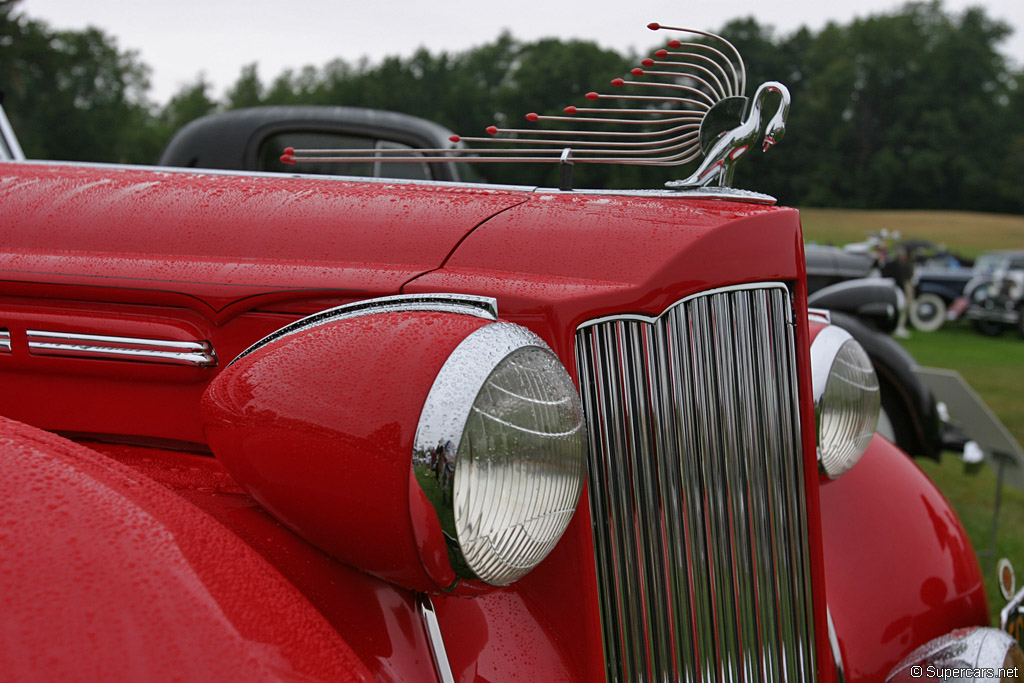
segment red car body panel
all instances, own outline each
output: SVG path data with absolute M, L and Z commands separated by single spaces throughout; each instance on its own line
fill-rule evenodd
M 270 680 L 309 677 L 321 679 L 370 680 L 370 674 L 346 642 L 294 585 L 249 547 L 246 541 L 147 477 L 86 448 L 20 423 L 0 418 L 0 462 L 5 493 L 0 499 L 0 527 L 3 531 L 4 677 L 10 680 L 59 679 L 225 679 Z
M 320 636 L 354 670 L 385 679 L 422 681 L 433 673 L 414 593 L 344 566 L 273 520 L 209 457 L 200 417 L 200 398 L 223 367 L 251 344 L 302 315 L 350 301 L 397 293 L 463 293 L 494 296 L 502 318 L 530 328 L 548 343 L 575 377 L 574 338 L 578 324 L 613 313 L 659 314 L 685 296 L 723 285 L 780 280 L 794 284 L 805 472 L 816 470 L 801 232 L 796 211 L 730 201 L 491 189 L 34 164 L 0 164 L 0 206 L 5 207 L 0 258 L 0 326 L 9 329 L 12 349 L 1 361 L 0 415 L 93 442 L 93 451 L 75 451 L 65 460 L 89 462 L 89 478 L 141 480 L 142 502 L 126 494 L 104 509 L 122 517 L 170 495 L 180 520 L 159 520 L 183 533 L 189 525 L 234 539 L 209 557 L 210 575 L 191 586 L 195 593 L 219 582 L 228 557 L 243 557 L 246 567 L 232 573 L 240 585 L 254 566 L 253 591 L 264 574 L 294 587 L 293 618 L 330 626 Z M 805 479 L 809 525 L 820 679 L 834 680 L 824 612 L 830 604 L 842 647 L 854 669 L 870 677 L 928 638 L 929 629 L 915 625 L 925 602 L 949 628 L 985 621 L 976 562 L 948 506 L 924 478 L 909 473 L 878 439 L 862 463 L 843 479 L 821 486 L 814 475 Z M 468 598 L 437 593 L 433 599 L 456 680 L 600 680 L 605 674 L 587 492 L 556 549 L 540 566 L 512 585 Z M 214 367 L 175 367 L 36 356 L 28 352 L 26 334 L 33 329 L 210 342 L 219 357 Z M 894 498 L 926 502 L 942 526 L 921 515 L 921 502 L 908 511 L 907 534 L 930 534 L 924 557 L 951 567 L 926 577 L 882 548 L 894 525 L 887 507 L 870 503 L 890 472 L 903 483 Z M 379 490 L 368 485 L 346 489 L 346 506 L 381 512 L 364 516 L 359 557 L 384 557 L 395 552 L 393 530 L 411 508 L 379 511 Z M 316 407 L 344 378 L 330 376 L 313 391 L 299 382 L 287 399 L 310 409 L 289 415 L 315 431 L 324 425 Z M 400 406 L 385 425 L 377 398 L 356 409 L 363 441 L 377 428 L 405 427 L 410 419 Z M 882 588 L 877 574 L 850 571 L 861 551 L 891 558 Z M 64 483 L 44 481 L 29 517 L 44 524 L 48 499 L 66 493 Z M 284 648 L 282 657 L 296 670 L 320 677 L 330 664 L 313 657 L 306 670 Z M 352 383 L 373 392 L 382 374 L 369 368 Z M 292 472 L 298 484 L 315 480 L 322 470 L 310 463 Z M 58 439 L 34 457 L 45 460 L 70 448 Z M 259 603 L 238 619 L 274 619 Z M 27 597 L 15 604 L 29 621 L 34 602 Z M 75 580 L 70 571 L 53 578 L 54 585 Z M 9 426 L 15 440 L 28 437 L 23 427 Z M 893 638 L 871 651 L 889 626 Z M 368 465 L 383 478 L 388 462 Z M 131 584 L 144 599 L 148 583 Z M 76 630 L 68 638 L 88 639 L 88 632 Z M 97 451 L 122 463 L 99 462 Z
M 305 333 L 294 333 L 237 359 L 231 372 L 220 375 L 203 398 L 205 431 L 214 452 L 239 482 L 279 520 L 328 553 L 373 575 L 420 592 L 437 592 L 451 587 L 457 579 L 449 564 L 440 524 L 428 514 L 429 503 L 418 486 L 410 486 L 410 464 L 403 454 L 411 454 L 420 414 L 437 372 L 460 341 L 487 321 L 472 316 L 413 311 L 380 316 L 366 316 L 339 324 L 325 324 Z
M 405 281 L 439 266 L 464 235 L 492 215 L 524 201 L 528 194 L 471 188 L 379 183 L 334 183 L 311 180 L 40 164 L 1 164 L 0 203 L 5 207 L 0 229 L 0 315 L 15 341 L 24 340 L 27 329 L 177 340 L 209 340 L 224 364 L 258 339 L 302 315 L 356 300 L 397 293 Z M 128 433 L 202 444 L 198 402 L 213 370 L 124 364 L 116 368 L 85 360 L 26 357 L 17 343 L 5 371 L 8 391 L 0 402 L 0 413 L 47 429 L 75 433 Z
M 822 521 L 829 605 L 850 681 L 880 682 L 916 646 L 968 624 L 988 625 L 988 610 L 980 569 L 968 538 L 956 514 L 933 484 L 903 452 L 878 435 L 859 463 L 839 480 L 825 482 L 821 488 Z
M 524 194 L 477 188 L 385 183 L 327 183 L 311 180 L 155 171 L 148 169 L 25 164 L 0 165 L 0 202 L 7 206 L 0 232 L 5 247 L 0 268 L 6 294 L 79 300 L 153 304 L 194 309 L 218 324 L 242 311 L 272 306 L 277 310 L 291 310 L 285 302 L 296 300 L 340 302 L 396 292 L 409 279 L 440 265 L 463 235 L 490 217 L 525 200 Z

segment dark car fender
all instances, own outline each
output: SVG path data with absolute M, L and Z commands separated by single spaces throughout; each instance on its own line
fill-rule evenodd
M 963 293 L 967 280 L 955 281 L 929 280 L 920 280 L 915 291 L 917 296 L 930 293 L 941 297 L 945 302 L 949 303 L 960 297 Z
M 915 373 L 916 361 L 907 351 L 888 335 L 873 329 L 853 315 L 833 310 L 830 314 L 832 323 L 846 330 L 860 343 L 871 359 L 880 383 L 883 407 L 892 423 L 898 445 L 910 455 L 938 458 L 941 451 L 942 422 L 939 417 L 934 396 Z
M 885 332 L 891 332 L 896 328 L 899 312 L 904 303 L 901 293 L 890 278 L 861 278 L 840 282 L 816 291 L 808 296 L 808 307 L 822 308 L 855 316 L 872 327 Z

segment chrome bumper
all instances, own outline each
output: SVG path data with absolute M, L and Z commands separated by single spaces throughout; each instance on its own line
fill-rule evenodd
M 916 683 L 922 681 L 984 682 L 1012 681 L 1024 678 L 1024 655 L 1014 639 L 1006 632 L 991 628 L 973 627 L 957 630 L 927 643 L 910 654 L 887 676 L 886 683 Z

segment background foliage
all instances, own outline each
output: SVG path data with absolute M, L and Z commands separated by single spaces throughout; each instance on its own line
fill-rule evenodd
M 753 18 L 734 20 L 719 30 L 745 55 L 750 90 L 764 80 L 781 80 L 793 93 L 789 130 L 779 150 L 739 165 L 736 183 L 770 192 L 786 204 L 859 208 L 915 208 L 1024 212 L 1024 74 L 997 50 L 1011 29 L 977 8 L 956 14 L 947 12 L 940 2 L 910 3 L 893 12 L 782 36 Z M 219 98 L 202 75 L 160 107 L 149 100 L 148 67 L 101 30 L 58 31 L 17 11 L 18 0 L 0 0 L 0 89 L 7 93 L 5 107 L 29 157 L 152 163 L 175 130 L 192 119 L 214 111 L 264 104 L 343 104 L 394 110 L 429 118 L 465 135 L 476 135 L 491 123 L 517 126 L 526 111 L 555 112 L 636 65 L 640 56 L 622 54 L 589 42 L 548 39 L 525 43 L 508 34 L 464 52 L 435 54 L 422 49 L 411 56 L 353 63 L 341 60 L 282 73 L 264 83 L 255 64 L 244 67 L 235 83 Z M 663 169 L 591 166 L 577 170 L 578 183 L 594 186 L 659 186 L 668 176 Z M 539 178 L 537 168 L 502 165 L 485 169 L 493 182 L 554 183 L 554 178 Z

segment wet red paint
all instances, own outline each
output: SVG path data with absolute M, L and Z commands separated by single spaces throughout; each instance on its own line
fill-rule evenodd
M 10 294 L 26 283 L 33 296 L 47 295 L 72 300 L 104 299 L 137 303 L 143 298 L 161 299 L 166 304 L 187 307 L 219 320 L 284 295 L 294 298 L 317 292 L 353 292 L 361 297 L 394 292 L 407 280 L 440 265 L 458 240 L 487 218 L 524 200 L 520 194 L 473 188 L 443 188 L 395 183 L 369 183 L 168 172 L 131 168 L 68 167 L 30 164 L 0 164 L 0 203 L 4 208 L 4 220 L 0 224 L 0 293 Z
M 303 314 L 343 303 L 400 292 L 458 292 L 496 296 L 502 318 L 525 325 L 547 341 L 575 376 L 573 343 L 577 324 L 606 314 L 658 314 L 681 297 L 718 286 L 770 280 L 794 283 L 803 415 L 811 416 L 801 237 L 797 212 L 739 202 L 352 182 L 29 164 L 0 164 L 0 236 L 0 315 L 11 334 L 12 352 L 3 358 L 0 412 L 52 429 L 206 449 L 199 411 L 200 395 L 230 360 L 250 344 Z M 258 677 L 271 664 L 334 679 L 342 666 L 383 679 L 424 680 L 432 671 L 413 592 L 344 566 L 274 521 L 215 460 L 158 448 L 95 445 L 108 459 L 22 427 L 5 427 L 9 451 L 30 455 L 0 463 L 10 469 L 5 491 L 26 480 L 33 500 L 3 513 L 13 529 L 24 519 L 48 526 L 52 546 L 70 547 L 66 535 L 84 528 L 99 548 L 110 536 L 123 557 L 139 557 L 167 595 L 213 596 L 198 605 L 198 664 L 244 661 L 238 671 Z M 380 336 L 294 340 L 288 368 L 255 357 L 229 399 L 241 438 L 263 439 L 264 455 L 233 466 L 241 480 L 294 528 L 339 556 L 405 585 L 422 587 L 444 558 L 430 529 L 413 528 L 417 508 L 407 464 L 389 458 L 406 450 L 430 369 L 444 352 L 434 337 L 400 338 L 390 355 L 402 372 L 379 366 Z M 821 488 L 822 528 L 810 528 L 821 680 L 829 680 L 824 586 L 843 648 L 855 668 L 869 678 L 933 629 L 976 622 L 980 608 L 972 553 L 947 506 L 898 451 L 878 442 L 850 474 Z M 437 598 L 453 666 L 462 679 L 600 680 L 604 671 L 587 493 L 569 528 L 548 559 L 514 586 L 469 599 Z M 221 362 L 213 368 L 181 368 L 31 356 L 24 343 L 28 328 L 212 342 Z M 139 572 L 93 554 L 79 556 L 129 587 L 180 648 L 193 644 L 172 603 L 147 593 Z M 75 573 L 63 565 L 41 575 L 53 590 L 65 591 L 79 627 L 88 624 L 96 596 L 78 596 Z M 347 477 L 377 485 L 345 489 L 361 532 L 329 515 L 328 486 Z M 39 642 L 59 608 L 43 605 L 37 620 L 27 597 L 15 605 L 31 642 Z M 27 571 L 42 550 L 18 528 L 26 553 L 17 573 L 27 595 L 43 588 Z M 911 538 L 933 567 L 914 569 L 885 538 Z M 80 519 L 60 530 L 50 520 L 58 494 L 75 499 Z M 135 543 L 120 522 L 135 520 L 141 510 L 155 521 Z M 803 420 L 807 471 L 814 471 L 813 419 Z M 132 601 L 112 592 L 124 604 L 111 609 L 112 619 L 135 618 Z M 819 517 L 817 481 L 808 481 L 808 516 Z M 98 631 L 111 644 L 124 633 L 116 622 Z M 93 496 L 93 479 L 117 494 Z M 199 581 L 170 570 L 182 568 L 179 553 Z M 37 486 L 37 471 L 63 472 Z M 291 520 L 288 504 L 310 505 Z M 213 551 L 197 560 L 199 538 Z M 274 629 L 292 627 L 303 642 Z M 211 603 L 229 615 L 218 622 Z M 251 604 L 265 590 L 268 605 Z M 857 518 L 866 500 L 875 507 Z
M 848 680 L 883 682 L 889 671 L 909 652 L 928 641 L 965 625 L 988 625 L 987 605 L 979 567 L 962 525 L 942 495 L 909 458 L 878 435 L 869 450 L 851 471 L 837 480 L 821 485 L 821 500 L 828 602 L 846 665 Z
M 437 593 L 455 582 L 436 515 L 409 498 L 418 487 L 411 480 L 413 443 L 423 406 L 438 371 L 459 342 L 489 321 L 473 316 L 415 311 L 361 316 L 326 324 L 283 337 L 238 360 L 212 383 L 203 400 L 205 433 L 216 456 L 253 497 L 298 534 L 353 567 L 411 589 Z M 413 507 L 419 512 L 417 526 L 410 522 Z
M 336 631 L 293 585 L 231 531 L 152 480 L 91 450 L 42 431 L 0 418 L 0 533 L 3 537 L 2 582 L 4 633 L 3 675 L 13 680 L 103 679 L 224 679 L 275 680 L 286 677 L 344 680 L 373 680 L 370 672 Z

